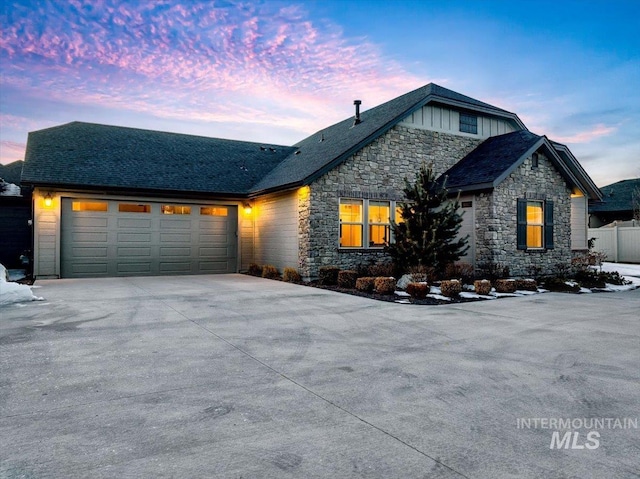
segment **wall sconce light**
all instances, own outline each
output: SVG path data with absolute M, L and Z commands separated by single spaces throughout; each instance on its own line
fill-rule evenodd
M 52 206 L 52 198 L 50 193 L 47 193 L 44 198 L 44 206 L 48 208 Z
M 246 202 L 242 204 L 244 205 L 243 206 L 245 214 L 250 215 L 252 211 L 252 207 L 250 203 Z

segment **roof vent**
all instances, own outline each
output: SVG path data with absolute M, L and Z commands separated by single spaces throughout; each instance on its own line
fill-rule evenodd
M 361 123 L 360 110 L 361 100 L 354 100 L 355 110 L 355 114 L 354 125 L 357 125 Z
M 321 137 L 319 141 L 320 142 L 324 142 L 325 140 L 324 133 L 321 133 Z

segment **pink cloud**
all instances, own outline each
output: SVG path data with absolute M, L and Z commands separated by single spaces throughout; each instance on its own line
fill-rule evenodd
M 16 161 L 24 159 L 26 144 L 10 141 L 4 141 L 0 141 L 0 164 L 7 164 Z
M 555 135 L 552 139 L 559 142 L 569 144 L 584 143 L 588 143 L 596 139 L 610 135 L 615 132 L 616 132 L 617 128 L 613 126 L 607 126 L 603 124 L 598 124 L 587 130 L 575 133 L 571 135 Z

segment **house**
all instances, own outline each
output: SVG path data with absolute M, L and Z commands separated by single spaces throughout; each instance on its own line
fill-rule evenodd
M 589 203 L 589 227 L 596 228 L 615 222 L 627 222 L 634 219 L 634 209 L 640 210 L 640 178 L 621 180 L 620 181 L 601 188 L 602 196 L 602 201 L 593 201 Z
M 15 161 L 6 165 L 0 165 L 0 263 L 8 268 L 30 268 L 24 259 L 30 256 L 32 230 L 30 225 L 31 213 L 31 191 L 20 184 L 23 161 Z
M 305 278 L 315 277 L 323 264 L 350 268 L 386 259 L 382 248 L 390 236 L 390 218 L 397 216 L 397 203 L 403 200 L 404 177 L 413 179 L 422 162 L 431 164 L 437 174 L 446 175 L 451 194 L 459 194 L 464 213 L 462 234 L 469 236 L 470 247 L 465 260 L 479 268 L 491 263 L 505 263 L 513 274 L 528 274 L 532 266 L 551 273 L 558 263 L 569 264 L 573 253 L 587 248 L 587 201 L 601 199 L 601 193 L 566 146 L 529 132 L 517 115 L 431 83 L 376 107 L 360 112 L 361 101 L 355 100 L 355 116 L 321 130 L 292 146 L 270 145 L 75 122 L 29 133 L 22 183 L 34 187 L 34 223 L 35 276 L 65 277 L 232 272 L 245 270 L 251 262 L 297 268 Z

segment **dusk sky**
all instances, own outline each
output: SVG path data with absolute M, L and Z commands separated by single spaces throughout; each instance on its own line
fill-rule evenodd
M 28 132 L 76 120 L 259 142 L 292 144 L 318 130 L 353 114 L 353 99 L 360 99 L 364 110 L 431 82 L 516 113 L 531 131 L 568 145 L 599 187 L 625 178 L 640 177 L 640 0 L 618 1 L 427 1 L 184 1 L 174 0 L 140 1 L 115 0 L 19 1 L 4 0 L 0 16 L 1 89 L 0 94 L 0 162 L 4 164 L 23 158 Z

